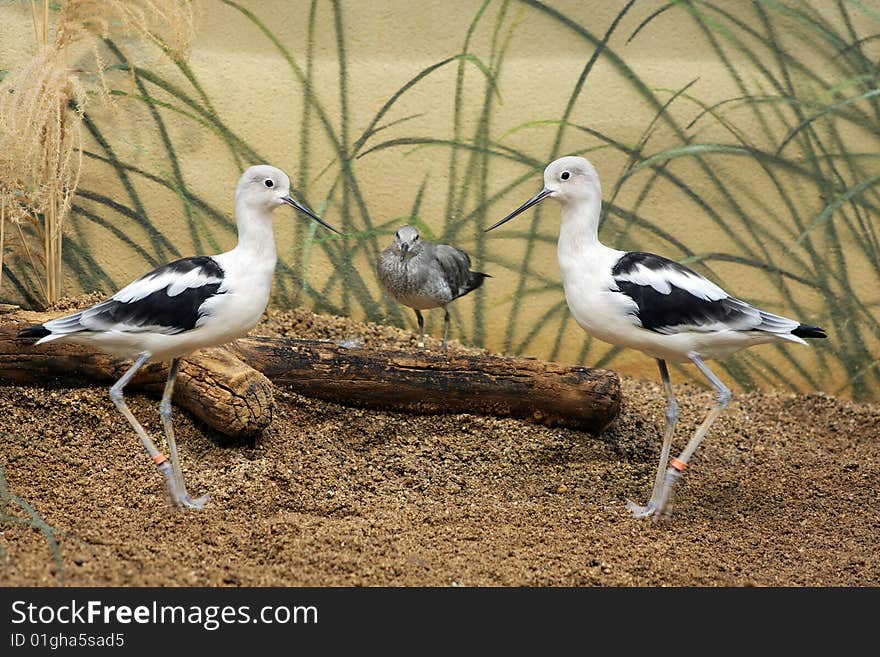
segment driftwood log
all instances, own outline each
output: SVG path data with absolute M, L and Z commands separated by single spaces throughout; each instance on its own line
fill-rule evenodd
M 307 396 L 353 406 L 419 413 L 468 413 L 517 418 L 553 426 L 565 426 L 598 434 L 616 418 L 620 403 L 620 379 L 614 371 L 574 367 L 530 359 L 416 352 L 410 353 L 343 348 L 331 342 L 257 337 L 240 339 L 228 347 L 201 350 L 183 360 L 173 401 L 221 433 L 234 436 L 253 435 L 270 424 L 274 407 L 271 382 Z M 53 342 L 35 347 L 32 341 L 16 338 L 22 328 L 47 321 L 54 316 L 0 306 L 0 385 L 109 385 L 120 377 L 126 366 L 105 355 L 71 343 Z M 131 388 L 161 394 L 168 367 L 155 363 L 144 368 L 130 384 Z
M 202 349 L 182 362 L 175 388 L 173 401 L 213 428 L 228 436 L 243 437 L 257 434 L 271 423 L 274 403 L 271 383 L 265 377 L 224 348 Z M 47 321 L 60 313 L 48 314 L 17 311 L 14 307 L 0 305 L 0 385 L 12 384 L 45 386 L 54 385 L 71 386 L 104 385 L 108 387 L 118 380 L 130 365 L 84 346 L 57 341 L 34 347 L 33 340 L 19 340 L 16 335 L 22 328 Z M 143 367 L 126 389 L 144 390 L 161 397 L 168 372 L 167 364 L 154 363 Z
M 477 355 L 389 352 L 341 347 L 331 342 L 250 337 L 237 340 L 231 348 L 240 358 L 262 372 L 277 385 L 289 388 L 303 395 L 349 405 L 427 414 L 440 413 L 465 413 L 518 418 L 551 426 L 564 426 L 598 433 L 605 429 L 618 414 L 620 401 L 620 381 L 618 375 L 611 371 L 568 366 L 531 359 Z

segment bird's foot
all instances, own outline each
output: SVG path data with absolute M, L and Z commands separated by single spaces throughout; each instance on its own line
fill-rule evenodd
M 420 351 L 424 351 L 425 349 L 425 345 L 424 341 L 419 341 L 418 344 L 418 348 Z
M 643 518 L 652 517 L 654 522 L 662 521 L 671 517 L 673 507 L 674 487 L 681 475 L 679 470 L 669 467 L 659 491 L 654 493 L 646 506 L 641 506 L 627 499 L 627 507 L 636 518 Z
M 195 499 L 191 497 L 186 489 L 184 484 L 175 477 L 171 466 L 168 461 L 164 461 L 157 466 L 159 470 L 163 475 L 165 479 L 166 489 L 170 504 L 182 510 L 187 508 L 196 509 L 202 509 L 211 498 L 207 494 Z
M 441 344 L 441 350 L 442 352 L 446 352 L 448 347 L 447 344 L 448 343 L 444 340 Z
M 666 478 L 658 496 L 656 512 L 653 518 L 654 522 L 659 522 L 670 518 L 673 510 L 674 486 L 681 473 L 671 468 L 667 472 Z M 670 477 L 670 471 L 675 473 L 675 477 Z
M 646 518 L 652 516 L 656 510 L 656 506 L 653 499 L 649 501 L 647 505 L 643 506 L 637 504 L 631 500 L 627 499 L 626 504 L 627 508 L 632 512 L 634 517 L 639 518 Z
M 204 508 L 204 507 L 210 499 L 210 495 L 206 494 L 198 498 L 194 499 L 187 493 L 185 493 L 176 499 L 172 498 L 172 503 L 182 510 L 187 509 L 187 508 L 200 510 Z
M 670 518 L 672 514 L 673 508 L 674 488 L 682 472 L 672 467 L 668 467 L 663 484 L 657 497 L 655 513 L 653 517 L 654 522 L 658 522 L 666 520 Z

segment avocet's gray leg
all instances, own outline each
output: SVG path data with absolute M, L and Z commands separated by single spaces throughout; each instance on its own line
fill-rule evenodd
M 131 367 L 110 389 L 110 397 L 116 406 L 129 423 L 133 427 L 151 458 L 164 477 L 169 496 L 173 503 L 180 505 L 185 493 L 179 490 L 172 467 L 166 456 L 159 451 L 155 444 L 146 433 L 142 426 L 129 409 L 124 399 L 123 392 L 125 387 L 150 357 L 150 353 L 145 352 L 140 354 Z
M 448 308 L 444 306 L 444 326 L 443 337 L 441 347 L 442 352 L 447 350 L 447 341 L 450 323 L 450 314 Z
M 673 492 L 675 484 L 685 469 L 690 459 L 708 432 L 714 422 L 727 406 L 732 396 L 731 391 L 715 375 L 696 354 L 692 354 L 688 357 L 706 377 L 717 393 L 716 403 L 679 456 L 671 460 L 666 472 L 662 488 L 658 497 L 654 519 L 671 516 L 673 507 Z
M 112 401 L 134 429 L 138 435 L 153 461 L 158 465 L 165 461 L 164 457 L 125 403 L 123 395 L 123 389 L 150 357 L 150 353 L 142 353 L 126 372 L 111 388 L 109 392 Z
M 666 362 L 661 359 L 657 359 L 658 365 L 667 396 L 666 422 L 663 441 L 654 485 L 650 499 L 646 506 L 639 506 L 631 500 L 627 500 L 627 506 L 633 513 L 635 517 L 649 517 L 656 511 L 658 500 L 660 496 L 664 481 L 673 436 L 679 416 L 679 412 Z
M 168 445 L 172 468 L 172 473 L 175 479 L 174 486 L 175 492 L 172 496 L 176 504 L 184 507 L 202 509 L 209 498 L 208 494 L 197 499 L 192 499 L 186 488 L 180 464 L 172 422 L 172 401 L 173 390 L 180 364 L 180 359 L 176 358 L 171 363 L 163 395 L 160 404 L 160 412 Z

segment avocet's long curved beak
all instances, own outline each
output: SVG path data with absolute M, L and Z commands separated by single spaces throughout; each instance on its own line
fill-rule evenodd
M 535 205 L 553 193 L 550 189 L 545 188 L 514 211 L 484 231 L 488 232 L 504 224 L 531 207 Z
M 341 235 L 342 233 L 328 224 L 319 217 L 289 195 L 282 197 L 281 200 L 309 217 L 326 228 L 336 233 Z

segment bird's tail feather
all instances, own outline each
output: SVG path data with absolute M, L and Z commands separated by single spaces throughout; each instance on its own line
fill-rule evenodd
M 822 339 L 827 338 L 827 334 L 823 328 L 800 323 L 796 328 L 791 331 L 792 335 L 802 338 L 813 339 Z
M 51 331 L 42 325 L 28 327 L 22 330 L 18 334 L 18 338 L 26 339 L 43 338 L 51 335 Z
M 781 339 L 802 344 L 806 344 L 804 338 L 810 339 L 815 338 L 826 338 L 827 334 L 823 329 L 815 326 L 807 325 L 791 319 L 770 313 L 765 311 L 759 310 L 761 322 L 757 328 L 762 331 L 774 334 Z
M 480 287 L 486 278 L 491 278 L 491 275 L 481 272 L 470 271 L 467 282 L 461 289 L 459 296 L 462 296 Z
M 44 324 L 35 326 L 28 327 L 20 331 L 18 335 L 19 338 L 30 339 L 37 338 L 36 344 L 40 344 L 64 337 L 72 333 L 77 333 L 88 329 L 81 322 L 82 312 L 78 312 L 73 314 L 65 316 L 49 321 Z
M 805 340 L 791 333 L 773 333 L 774 336 L 779 339 L 799 344 L 806 345 L 808 344 Z

